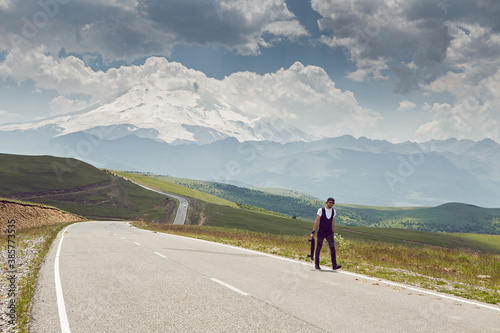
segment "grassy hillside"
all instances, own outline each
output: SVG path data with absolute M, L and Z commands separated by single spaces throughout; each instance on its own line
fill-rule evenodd
M 335 207 L 337 211 L 336 223 L 351 226 L 366 226 L 384 228 L 400 228 L 433 232 L 468 233 L 500 234 L 500 209 L 485 208 L 459 203 L 450 203 L 435 207 L 376 207 L 342 204 L 337 203 Z M 311 220 L 315 218 L 317 209 L 324 204 L 323 200 L 311 198 L 310 196 L 292 191 L 273 189 L 269 192 L 239 187 L 227 184 L 177 178 L 150 174 L 149 177 L 186 187 L 191 189 L 245 205 L 261 207 L 267 210 L 281 213 L 290 216 L 296 216 L 303 219 Z
M 402 245 L 410 247 L 424 247 L 428 246 L 452 249 L 463 249 L 491 253 L 500 254 L 500 235 L 473 234 L 453 233 L 440 233 L 412 230 L 393 228 L 378 228 L 366 227 L 344 226 L 338 226 L 336 231 L 342 234 L 346 239 L 368 242 L 381 242 L 387 244 L 398 245 Z
M 339 221 L 346 225 L 399 228 L 436 232 L 454 232 L 467 233 L 500 234 L 500 209 L 496 208 L 484 208 L 476 206 L 459 203 L 449 203 L 434 207 L 407 207 L 403 208 L 387 207 L 375 207 L 348 205 L 340 205 L 339 214 Z
M 314 220 L 318 207 L 322 205 L 323 201 L 308 196 L 295 191 L 272 189 L 268 191 L 245 188 L 228 184 L 203 181 L 185 179 L 156 175 L 149 175 L 151 177 L 168 182 L 180 185 L 205 193 L 245 205 L 263 208 L 269 211 L 278 212 L 282 214 Z
M 171 220 L 176 207 L 176 200 L 166 200 L 165 196 L 149 191 L 109 173 L 98 169 L 86 163 L 73 159 L 44 156 L 25 156 L 5 154 L 0 154 L 0 197 L 21 200 L 49 205 L 56 207 L 75 214 L 94 219 L 130 219 L 161 222 L 167 222 Z
M 0 188 L 0 196 L 14 194 L 33 193 L 71 189 L 92 184 L 96 184 L 107 182 L 108 178 L 107 174 L 92 166 L 75 159 L 67 158 L 55 158 L 51 156 L 27 156 L 4 154 L 0 154 L 0 178 L 2 186 Z

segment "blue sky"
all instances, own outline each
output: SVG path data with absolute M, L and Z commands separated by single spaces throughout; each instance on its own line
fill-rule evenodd
M 31 121 L 75 111 L 118 91 L 156 79 L 159 74 L 150 72 L 155 68 L 183 78 L 203 76 L 212 78 L 220 91 L 229 91 L 237 84 L 241 93 L 224 96 L 225 100 L 245 112 L 259 117 L 268 116 L 279 117 L 308 132 L 326 136 L 349 134 L 398 142 L 407 140 L 421 141 L 454 137 L 477 140 L 490 137 L 500 143 L 500 11 L 500 2 L 492 0 L 253 0 L 43 0 L 35 2 L 0 0 L 0 123 Z

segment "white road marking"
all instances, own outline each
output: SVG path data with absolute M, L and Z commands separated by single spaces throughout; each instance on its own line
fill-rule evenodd
M 61 238 L 57 249 L 54 266 L 55 283 L 57 300 L 58 310 L 60 322 L 61 332 L 64 333 L 70 333 L 69 323 L 68 320 L 64 301 L 60 276 L 59 264 L 59 260 L 64 234 L 69 227 L 68 225 L 62 232 Z
M 166 258 L 168 258 L 166 256 L 160 253 L 156 252 L 153 252 L 156 254 L 161 257 Z
M 224 286 L 244 296 L 249 296 L 249 294 L 240 290 L 239 289 L 224 282 L 214 278 L 211 278 L 209 279 Z
M 133 243 L 139 246 L 142 245 L 140 243 L 136 242 Z

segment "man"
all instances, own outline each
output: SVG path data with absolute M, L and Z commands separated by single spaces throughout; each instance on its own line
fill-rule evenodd
M 334 239 L 334 218 L 336 214 L 335 209 L 332 208 L 335 202 L 335 200 L 331 197 L 326 200 L 326 206 L 319 209 L 317 215 L 311 236 L 314 242 L 314 235 L 316 230 L 318 230 L 317 235 L 317 242 L 315 254 L 315 268 L 320 270 L 319 261 L 320 253 L 323 243 L 324 239 L 326 239 L 330 248 L 331 258 L 333 271 L 339 269 L 343 266 L 337 265 L 335 248 Z

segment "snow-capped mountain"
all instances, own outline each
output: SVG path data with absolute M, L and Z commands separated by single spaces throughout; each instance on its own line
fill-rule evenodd
M 363 137 L 355 138 L 349 135 L 314 140 L 300 130 L 279 119 L 252 116 L 243 112 L 209 89 L 192 81 L 185 81 L 175 86 L 139 85 L 79 111 L 42 120 L 37 122 L 0 125 L 0 153 L 39 155 L 43 154 L 77 158 L 98 167 L 172 175 L 180 177 L 230 183 L 250 187 L 277 187 L 296 190 L 321 198 L 334 196 L 342 203 L 395 206 L 410 205 L 434 205 L 455 201 L 490 207 L 500 207 L 500 145 L 491 139 L 479 141 L 448 139 L 418 143 L 409 141 L 397 144 Z M 54 172 L 55 177 L 71 169 L 71 163 Z
M 296 128 L 286 126 L 281 120 L 272 118 L 253 117 L 205 92 L 194 83 L 193 86 L 176 89 L 162 89 L 154 86 L 140 85 L 135 86 L 121 95 L 86 108 L 80 111 L 35 122 L 1 125 L 0 131 L 22 131 L 47 132 L 48 128 L 55 137 L 80 132 L 97 135 L 100 139 L 115 139 L 129 135 L 134 135 L 141 138 L 149 138 L 162 142 L 178 144 L 183 143 L 191 143 L 204 144 L 230 137 L 235 137 L 240 142 L 252 140 L 268 140 L 279 142 L 301 141 L 309 139 L 308 135 Z

